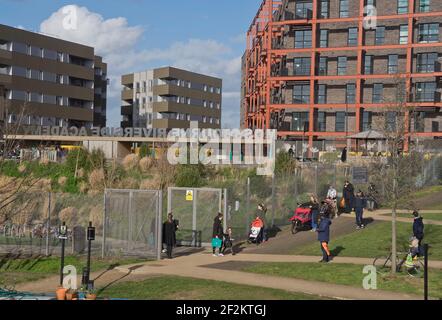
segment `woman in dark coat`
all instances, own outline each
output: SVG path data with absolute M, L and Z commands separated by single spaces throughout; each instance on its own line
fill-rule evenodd
M 343 197 L 345 200 L 345 213 L 351 213 L 351 212 L 353 209 L 354 197 L 355 199 L 354 190 L 354 186 L 348 181 L 346 181 L 343 190 Z
M 328 215 L 322 215 L 321 218 L 317 231 L 318 235 L 318 240 L 320 243 L 323 256 L 322 260 L 319 262 L 323 263 L 327 263 L 330 261 L 331 257 L 331 253 L 329 249 L 330 235 L 330 225 L 332 224 L 331 220 L 326 216 Z
M 178 228 L 177 222 L 173 219 L 173 216 L 170 212 L 168 215 L 168 219 L 167 221 L 163 223 L 163 243 L 165 243 L 167 248 L 167 257 L 172 260 L 172 251 L 174 246 L 175 248 L 176 244 L 176 232 Z
M 213 238 L 220 239 L 222 242 L 224 234 L 222 219 L 223 221 L 223 214 L 221 213 L 217 213 L 219 214 L 215 217 L 213 227 Z M 218 256 L 223 256 L 223 255 L 221 251 L 222 244 L 218 249 L 219 251 Z M 213 247 L 213 254 L 215 257 L 216 253 L 216 247 Z

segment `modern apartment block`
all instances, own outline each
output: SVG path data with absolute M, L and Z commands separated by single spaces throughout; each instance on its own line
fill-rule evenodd
M 169 67 L 165 67 L 122 76 L 122 105 L 121 110 L 122 120 L 121 124 L 122 128 L 129 127 L 160 129 L 189 128 L 192 120 L 198 122 L 200 128 L 221 129 L 222 80 L 217 78 Z
M 20 121 L 20 124 L 34 126 L 75 126 L 80 127 L 105 126 L 106 122 L 107 66 L 100 57 L 94 55 L 94 48 L 31 32 L 3 25 L 0 25 L 0 86 L 4 86 L 6 93 L 6 103 L 2 114 L 8 122 L 12 123 Z
M 308 140 L 309 145 L 323 150 L 328 146 L 343 148 L 351 136 L 371 129 L 381 131 L 395 125 L 395 114 L 387 111 L 402 95 L 405 119 L 409 122 L 405 148 L 416 139 L 420 141 L 442 138 L 441 62 L 442 58 L 441 26 L 442 20 L 442 0 L 264 0 L 247 33 L 247 45 L 243 66 L 243 100 L 244 126 L 248 128 L 268 128 L 277 129 L 279 138 L 294 141 Z

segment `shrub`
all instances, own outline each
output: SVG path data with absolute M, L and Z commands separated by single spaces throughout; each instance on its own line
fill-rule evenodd
M 61 186 L 65 186 L 67 182 L 68 179 L 66 179 L 68 178 L 63 176 L 58 179 L 58 184 Z
M 203 185 L 203 174 L 202 170 L 201 165 L 179 165 L 176 176 L 176 187 L 192 187 L 197 188 Z
M 73 227 L 76 224 L 78 216 L 78 211 L 76 208 L 72 207 L 68 207 L 60 211 L 59 216 L 60 223 L 61 222 L 66 222 L 66 223 L 69 227 Z
M 146 173 L 151 169 L 154 163 L 154 160 L 152 158 L 144 157 L 139 161 L 139 165 L 141 172 Z
M 89 178 L 89 183 L 93 191 L 94 190 L 103 190 L 104 188 L 105 178 L 105 174 L 103 169 L 95 169 L 90 173 Z
M 139 162 L 139 157 L 135 154 L 128 154 L 123 160 L 122 164 L 125 170 L 127 171 L 132 170 L 138 166 Z

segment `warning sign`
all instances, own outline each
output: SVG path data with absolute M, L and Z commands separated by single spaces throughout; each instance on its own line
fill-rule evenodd
M 187 190 L 186 193 L 186 201 L 193 201 L 193 190 Z

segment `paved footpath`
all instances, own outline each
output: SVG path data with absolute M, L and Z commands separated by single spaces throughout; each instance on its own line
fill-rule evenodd
M 128 266 L 118 267 L 117 269 L 125 273 L 129 273 L 130 267 L 134 267 L 133 275 L 171 275 L 218 281 L 225 281 L 231 283 L 277 289 L 326 297 L 340 299 L 363 300 L 419 300 L 423 297 L 408 294 L 391 292 L 378 290 L 374 291 L 368 291 L 363 289 L 361 283 L 361 288 L 325 283 L 321 282 L 255 274 L 231 270 L 215 269 L 208 267 L 212 264 L 231 261 L 266 262 L 318 262 L 318 257 L 281 256 L 275 255 L 258 255 L 249 254 L 224 257 L 225 258 L 213 257 L 209 252 L 196 254 L 191 256 L 157 262 L 147 263 L 142 266 Z M 360 259 L 354 260 L 347 258 L 336 258 L 335 263 L 349 263 L 356 262 L 361 265 L 371 263 L 370 259 Z
M 391 210 L 387 210 L 383 209 L 383 210 L 374 211 L 374 212 L 365 211 L 364 214 L 364 218 L 375 218 L 376 221 L 392 221 L 391 212 Z M 424 219 L 424 223 L 428 225 L 437 225 L 442 226 L 442 221 L 438 220 L 436 220 Z M 411 218 L 397 217 L 397 222 L 413 223 L 415 219 Z M 442 212 L 438 210 L 437 211 L 433 210 L 422 210 L 428 213 L 440 213 L 442 217 Z M 409 211 L 403 210 L 399 210 L 398 213 L 410 213 Z

